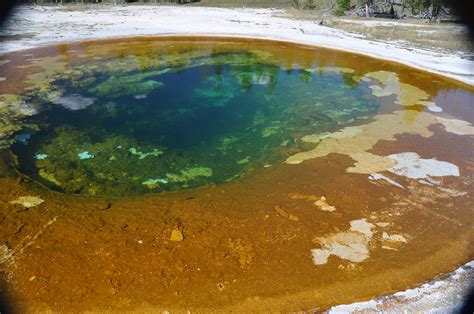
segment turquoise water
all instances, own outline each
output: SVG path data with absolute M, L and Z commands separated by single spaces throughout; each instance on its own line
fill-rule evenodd
M 360 118 L 369 117 L 378 111 L 379 105 L 365 82 L 347 74 L 335 71 L 320 72 L 309 69 L 286 70 L 277 65 L 258 62 L 250 53 L 229 53 L 191 60 L 184 65 L 172 67 L 150 67 L 143 71 L 127 68 L 118 73 L 94 71 L 94 75 L 83 75 L 72 80 L 59 77 L 51 84 L 61 93 L 47 101 L 32 96 L 31 101 L 41 101 L 41 111 L 26 122 L 39 126 L 36 130 L 24 130 L 17 135 L 18 142 L 11 147 L 19 158 L 20 170 L 52 188 L 67 193 L 95 195 L 129 195 L 161 192 L 224 183 L 241 177 L 255 170 L 281 162 L 291 153 L 302 149 L 299 139 L 306 134 L 335 130 Z

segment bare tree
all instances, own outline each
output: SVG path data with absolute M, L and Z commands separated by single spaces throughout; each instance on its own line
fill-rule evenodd
M 366 0 L 365 3 L 365 9 L 366 17 L 368 18 L 370 17 L 369 6 L 372 5 L 373 1 L 371 0 Z

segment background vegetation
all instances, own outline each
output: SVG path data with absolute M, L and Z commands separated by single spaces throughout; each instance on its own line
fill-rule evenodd
M 299 10 L 322 10 L 331 9 L 335 15 L 343 15 L 348 11 L 357 7 L 363 7 L 366 3 L 373 4 L 376 2 L 387 3 L 394 0 L 20 0 L 21 3 L 42 5 L 49 4 L 92 4 L 96 3 L 111 4 L 130 4 L 134 3 L 153 4 L 190 4 L 206 6 L 229 7 L 234 7 L 291 8 Z M 398 3 L 402 2 L 404 7 L 410 10 L 413 14 L 417 14 L 421 12 L 428 11 L 435 13 L 441 8 L 444 0 L 395 0 Z

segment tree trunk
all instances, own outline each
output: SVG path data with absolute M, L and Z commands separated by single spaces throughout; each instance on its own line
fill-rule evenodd
M 370 17 L 369 10 L 368 0 L 365 4 L 365 10 L 367 19 L 368 18 Z

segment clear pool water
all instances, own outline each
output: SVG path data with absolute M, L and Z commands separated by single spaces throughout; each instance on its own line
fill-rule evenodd
M 19 157 L 22 170 L 55 189 L 69 193 L 92 194 L 135 194 L 173 190 L 227 182 L 240 177 L 249 171 L 283 161 L 291 149 L 298 146 L 298 139 L 304 134 L 329 131 L 374 114 L 380 106 L 375 96 L 370 93 L 369 84 L 349 74 L 338 71 L 318 71 L 313 68 L 286 69 L 262 59 L 258 53 L 241 52 L 237 53 L 221 53 L 187 59 L 186 64 L 151 66 L 142 69 L 133 67 L 120 68 L 112 73 L 100 67 L 100 62 L 90 62 L 98 68 L 71 79 L 60 74 L 51 82 L 52 94 L 46 100 L 33 93 L 27 101 L 39 103 L 40 112 L 27 120 L 39 130 L 22 130 L 29 140 L 20 141 L 12 148 Z M 69 69 L 78 72 L 92 64 L 86 64 Z M 144 55 L 145 61 L 154 55 Z

